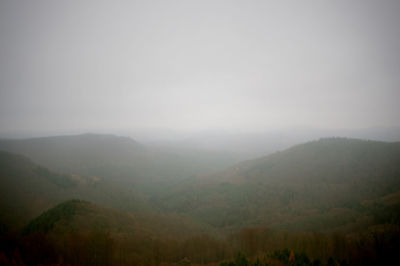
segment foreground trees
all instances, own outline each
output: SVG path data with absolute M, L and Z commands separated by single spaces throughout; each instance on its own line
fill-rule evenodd
M 102 230 L 96 230 L 86 233 L 68 233 L 63 235 L 38 233 L 29 235 L 22 235 L 7 233 L 2 234 L 0 238 L 0 265 L 139 265 L 221 265 L 225 266 L 291 265 L 387 265 L 396 260 L 400 247 L 400 227 L 395 225 L 384 225 L 357 234 L 345 235 L 337 232 L 328 234 L 303 232 L 293 233 L 282 231 L 276 231 L 264 228 L 247 228 L 225 239 L 218 239 L 206 235 L 190 237 L 185 240 L 154 238 L 135 236 L 114 235 Z

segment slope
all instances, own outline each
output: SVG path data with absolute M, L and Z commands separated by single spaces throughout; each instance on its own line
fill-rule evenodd
M 213 232 L 206 227 L 198 224 L 183 217 L 177 216 L 169 216 L 154 214 L 135 212 L 128 212 L 110 208 L 106 208 L 86 201 L 78 200 L 74 199 L 63 202 L 47 210 L 29 222 L 23 229 L 23 234 L 33 234 L 37 233 L 59 235 L 76 233 L 83 234 L 87 234 L 94 231 L 103 231 L 109 233 L 114 236 L 125 236 L 148 238 L 154 237 L 163 238 L 171 238 L 188 237 L 192 235 L 207 232 Z
M 47 137 L 19 140 L 0 140 L 0 150 L 26 155 L 37 163 L 53 170 L 66 173 L 75 173 L 83 175 L 93 175 L 116 182 L 138 186 L 144 191 L 151 193 L 172 185 L 171 183 L 180 181 L 194 175 L 208 173 L 223 169 L 235 161 L 233 157 L 226 153 L 186 149 L 148 147 L 140 144 L 130 138 L 111 135 L 85 134 L 81 135 Z M 163 186 L 158 185 L 162 182 Z
M 152 199 L 164 209 L 188 214 L 198 219 L 223 229 L 230 230 L 251 226 L 266 226 L 279 229 L 324 231 L 335 230 L 349 231 L 369 225 L 373 222 L 369 209 L 361 204 L 364 200 L 373 200 L 400 190 L 400 144 L 339 138 L 329 138 L 298 145 L 284 151 L 254 160 L 246 161 L 219 173 L 207 176 L 183 183 L 172 192 L 163 194 Z
M 146 210 L 150 208 L 144 200 L 144 196 L 138 191 L 99 178 L 95 176 L 89 176 L 74 174 L 61 174 L 43 167 L 34 163 L 25 156 L 0 151 L 0 222 L 8 226 L 17 227 L 23 224 L 46 209 L 62 201 L 72 198 L 79 198 L 93 201 L 106 206 L 115 207 L 132 210 Z

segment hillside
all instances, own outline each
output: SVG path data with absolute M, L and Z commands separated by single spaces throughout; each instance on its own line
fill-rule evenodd
M 229 181 L 240 180 L 245 180 L 254 182 L 263 181 L 271 182 L 279 178 L 279 182 L 286 181 L 294 182 L 313 181 L 339 182 L 357 178 L 364 180 L 376 175 L 374 172 L 386 171 L 384 175 L 398 175 L 398 170 L 397 166 L 400 161 L 400 143 L 391 143 L 340 138 L 327 138 L 298 145 L 283 151 L 272 154 L 272 155 L 241 163 L 237 165 L 225 174 Z
M 222 172 L 183 183 L 173 191 L 159 196 L 153 200 L 168 210 L 188 214 L 220 228 L 232 230 L 248 226 L 266 226 L 280 229 L 303 230 L 340 230 L 349 231 L 356 227 L 366 226 L 372 222 L 368 210 L 360 204 L 366 200 L 373 200 L 400 190 L 400 144 L 337 138 L 331 138 L 298 145 L 286 150 L 261 158 L 240 163 Z
M 128 212 L 110 208 L 106 208 L 89 202 L 75 199 L 63 202 L 45 211 L 37 217 L 31 220 L 23 229 L 23 234 L 25 235 L 41 233 L 54 235 L 58 237 L 62 235 L 75 233 L 86 234 L 96 231 L 103 231 L 108 233 L 114 237 L 118 237 L 122 236 L 126 237 L 147 238 L 185 238 L 190 236 L 207 232 L 211 233 L 210 228 L 200 225 L 183 217 L 171 215 L 163 215 L 135 212 Z
M 17 140 L 0 140 L 0 150 L 6 150 L 10 152 L 21 154 L 29 157 L 39 164 L 56 170 L 69 172 L 81 169 L 88 169 L 103 165 L 112 161 L 118 161 L 125 160 L 130 157 L 134 157 L 139 152 L 144 151 L 144 147 L 128 137 L 117 137 L 112 135 L 82 134 L 84 135 L 66 136 L 56 136 Z
M 250 226 L 266 226 L 278 229 L 324 231 L 335 230 L 350 231 L 354 228 L 365 227 L 373 223 L 370 209 L 362 203 L 375 200 L 400 191 L 400 144 L 339 138 L 330 138 L 298 145 L 286 150 L 261 158 L 240 163 L 220 172 L 203 176 L 169 179 L 164 177 L 170 174 L 167 165 L 150 167 L 150 172 L 165 170 L 157 179 L 143 178 L 143 182 L 121 183 L 119 178 L 131 167 L 142 169 L 143 165 L 151 165 L 155 157 L 151 157 L 144 164 L 115 164 L 107 159 L 98 166 L 102 175 L 60 174 L 33 163 L 28 158 L 3 152 L 2 157 L 2 205 L 9 219 L 17 217 L 19 213 L 31 218 L 56 203 L 73 198 L 85 199 L 105 206 L 131 211 L 161 212 L 165 214 L 176 213 L 229 232 Z M 102 141 L 103 137 L 83 136 L 91 141 Z M 189 166 L 182 163 L 171 171 L 180 171 Z M 122 151 L 120 145 L 109 149 Z M 136 146 L 135 142 L 122 139 L 131 145 Z M 81 145 L 83 155 L 84 146 L 95 148 L 88 144 Z M 88 149 L 87 154 L 91 154 L 94 150 Z M 81 157 L 79 152 L 75 159 Z M 31 210 L 25 213 L 24 208 Z
M 62 191 L 72 189 L 78 185 L 70 176 L 58 174 L 50 171 L 35 164 L 29 159 L 23 156 L 0 151 L 0 156 L 0 195 L 1 217 L 2 222 L 8 224 L 14 223 L 21 219 L 23 221 L 36 215 L 53 204 L 59 196 L 57 194 Z
M 5 254 L 2 259 L 7 257 L 22 261 L 27 264 L 34 265 L 41 263 L 48 265 L 54 265 L 62 256 L 62 261 L 69 265 L 114 265 L 118 263 L 125 265 L 142 265 L 148 263 L 157 263 L 157 260 L 172 261 L 181 256 L 179 250 L 196 240 L 198 236 L 206 233 L 213 234 L 212 229 L 180 216 L 150 214 L 126 212 L 114 209 L 106 208 L 81 200 L 67 200 L 47 210 L 32 220 L 25 226 L 19 239 L 6 242 Z M 17 256 L 12 251 L 19 247 L 23 252 L 23 257 Z M 5 239 L 0 234 L 0 248 Z M 35 247 L 32 250 L 32 243 Z
M 396 254 L 400 230 L 400 144 L 337 138 L 329 138 L 298 145 L 286 150 L 253 160 L 242 162 L 216 173 L 163 180 L 164 175 L 160 171 L 160 178 L 144 178 L 145 183 L 123 182 L 114 176 L 119 176 L 129 164 L 115 164 L 105 159 L 98 167 L 105 169 L 102 173 L 114 173 L 106 178 L 94 175 L 62 173 L 40 165 L 25 156 L 0 151 L 0 196 L 1 202 L 0 247 L 4 252 L 0 259 L 22 261 L 26 264 L 61 264 L 60 259 L 71 265 L 113 265 L 117 264 L 158 265 L 163 261 L 168 265 L 187 264 L 188 260 L 198 264 L 215 263 L 230 260 L 239 252 L 245 252 L 246 256 L 237 256 L 236 263 L 249 257 L 257 264 L 256 257 L 271 265 L 281 265 L 282 261 L 288 264 L 291 252 L 305 265 L 318 264 L 320 259 L 329 266 L 334 260 L 346 266 L 346 261 L 356 265 L 363 265 L 367 262 L 390 261 Z M 159 157 L 150 156 L 146 162 L 151 167 L 155 158 L 165 158 L 162 151 L 158 151 Z M 159 164 L 154 166 L 158 170 L 164 169 L 166 177 L 171 173 L 165 167 L 169 164 Z M 180 160 L 174 160 L 181 168 L 190 167 Z M 88 147 L 88 154 L 95 151 Z
M 11 227 L 20 227 L 30 219 L 47 209 L 62 201 L 72 198 L 78 198 L 93 201 L 103 205 L 122 209 L 135 210 L 146 210 L 150 208 L 143 200 L 144 196 L 139 192 L 130 187 L 128 188 L 94 176 L 90 176 L 74 174 L 61 174 L 41 166 L 33 162 L 27 157 L 6 152 L 0 151 L 0 223 L 4 224 Z
M 130 138 L 111 135 L 91 134 L 46 137 L 18 140 L 0 140 L 0 150 L 25 155 L 37 163 L 55 171 L 66 173 L 74 173 L 84 175 L 91 175 L 121 183 L 138 186 L 144 191 L 151 192 L 159 187 L 153 183 L 163 182 L 165 187 L 175 182 L 200 174 L 204 174 L 223 169 L 235 162 L 234 157 L 226 153 L 187 149 L 147 147 Z

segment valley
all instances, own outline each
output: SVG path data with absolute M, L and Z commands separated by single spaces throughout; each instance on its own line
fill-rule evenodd
M 71 263 L 75 265 L 182 265 L 186 263 L 218 265 L 225 262 L 240 265 L 240 260 L 271 265 L 288 262 L 291 255 L 302 259 L 298 265 L 324 265 L 333 262 L 354 265 L 393 259 L 398 249 L 400 229 L 400 143 L 340 138 L 327 138 L 304 143 L 266 156 L 237 163 L 235 159 L 220 152 L 193 150 L 170 150 L 150 148 L 129 138 L 110 135 L 85 134 L 21 140 L 0 140 L 0 197 L 1 253 L 2 263 L 19 260 L 26 264 Z M 99 251 L 102 257 L 92 260 Z M 35 255 L 29 246 L 35 245 Z

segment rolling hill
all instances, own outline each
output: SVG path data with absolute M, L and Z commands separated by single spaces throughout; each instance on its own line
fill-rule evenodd
M 58 136 L 16 140 L 0 140 L 0 150 L 2 150 L 27 156 L 38 164 L 58 172 L 97 176 L 103 179 L 107 179 L 127 185 L 133 185 L 148 194 L 160 188 L 160 183 L 165 187 L 171 186 L 175 183 L 193 176 L 221 170 L 235 162 L 234 157 L 226 153 L 206 151 L 192 149 L 149 147 L 142 145 L 130 138 L 111 135 L 88 134 L 68 136 Z
M 95 176 L 91 176 L 74 174 L 63 174 L 50 170 L 35 163 L 25 156 L 0 151 L 0 222 L 10 227 L 18 227 L 22 225 L 45 210 L 63 201 L 73 198 L 78 198 L 92 201 L 107 206 L 136 211 L 142 211 L 150 209 L 144 200 L 144 195 L 130 187 L 126 187 Z
M 185 247 L 190 239 L 197 240 L 196 236 L 213 233 L 213 229 L 199 224 L 192 220 L 176 215 L 168 215 L 136 213 L 107 208 L 81 200 L 68 200 L 49 209 L 30 221 L 23 229 L 21 238 L 19 242 L 20 247 L 27 249 L 24 253 L 24 262 L 35 265 L 39 262 L 51 265 L 60 261 L 60 256 L 65 263 L 75 265 L 112 265 L 118 263 L 125 265 L 141 265 L 152 262 L 151 264 L 157 263 L 157 260 L 170 261 L 176 259 L 170 255 L 172 250 L 176 255 Z M 32 255 L 31 243 L 35 243 L 36 250 Z M 11 253 L 8 257 L 16 256 Z M 0 247 L 2 238 L 0 234 Z
M 244 227 L 261 225 L 280 229 L 303 230 L 351 230 L 371 223 L 368 211 L 362 203 L 368 200 L 372 200 L 400 191 L 400 144 L 339 138 L 329 138 L 298 145 L 286 150 L 261 158 L 240 163 L 224 171 L 183 183 L 173 191 L 160 195 L 153 200 L 169 211 L 175 211 L 187 214 L 218 227 L 233 230 Z
M 43 150 L 53 139 L 39 140 L 48 143 L 29 148 L 16 141 L 6 149 L 30 154 L 31 158 L 4 151 L 0 151 L 0 244 L 5 255 L 0 254 L 0 259 L 18 261 L 20 248 L 24 263 L 62 264 L 61 257 L 71 264 L 100 265 L 120 264 L 157 265 L 161 262 L 187 264 L 187 258 L 196 263 L 213 263 L 232 258 L 235 252 L 244 251 L 247 255 L 256 256 L 260 251 L 269 254 L 264 261 L 272 264 L 274 260 L 288 260 L 290 253 L 286 248 L 296 250 L 296 256 L 308 260 L 306 253 L 316 260 L 320 259 L 329 264 L 330 256 L 362 265 L 367 261 L 389 261 L 395 256 L 400 226 L 400 143 L 391 143 L 339 138 L 330 138 L 306 143 L 260 158 L 239 163 L 221 171 L 210 174 L 187 175 L 191 165 L 184 163 L 192 158 L 160 150 L 150 151 L 129 139 L 104 136 L 72 136 L 73 142 L 64 145 L 52 143 L 53 149 Z M 201 160 L 203 155 L 191 154 L 200 160 L 194 163 L 197 167 L 214 157 Z M 10 238 L 10 232 L 23 232 L 20 238 Z M 36 163 L 41 160 L 55 168 L 51 169 Z M 70 160 L 62 161 L 62 154 L 70 154 Z M 371 247 L 383 248 L 381 253 Z M 177 177 L 172 177 L 173 172 L 180 173 Z
M 73 199 L 73 200 L 64 201 L 45 211 L 33 219 L 23 228 L 23 235 L 35 234 L 39 233 L 46 234 L 61 235 L 77 233 L 82 234 L 87 234 L 96 231 L 101 231 L 106 232 L 115 237 L 125 236 L 123 237 L 150 238 L 174 238 L 187 237 L 208 232 L 213 232 L 211 228 L 201 225 L 182 216 L 164 215 L 153 213 L 129 212 L 111 208 L 107 208 L 82 200 Z
M 0 141 L 0 149 L 19 154 L 22 154 L 32 159 L 39 164 L 58 171 L 73 172 L 81 171 L 84 169 L 90 169 L 110 163 L 112 161 L 116 162 L 128 160 L 137 156 L 137 154 L 144 151 L 144 147 L 128 137 L 117 137 L 112 135 L 82 134 L 84 135 L 66 136 L 56 136 L 17 140 L 4 140 Z

